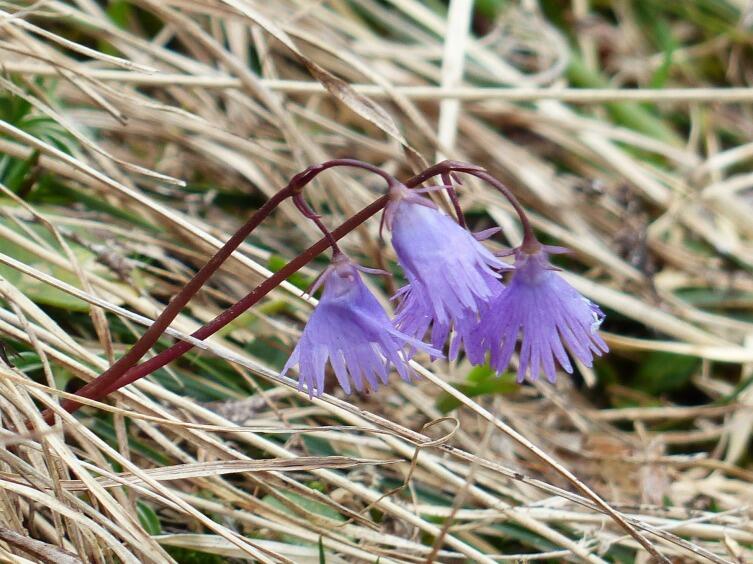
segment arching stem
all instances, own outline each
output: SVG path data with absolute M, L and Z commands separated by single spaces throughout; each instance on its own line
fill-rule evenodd
M 322 233 L 332 249 L 333 255 L 334 256 L 342 253 L 341 252 L 336 240 L 328 229 L 321 220 L 321 217 L 312 210 L 303 197 L 302 193 L 298 193 L 293 196 L 293 200 L 297 208 L 305 217 L 313 222 Z
M 361 168 L 377 174 L 386 180 L 389 186 L 398 180 L 374 165 L 353 159 L 336 159 L 310 167 L 293 177 L 287 185 L 272 196 L 253 215 L 215 254 L 172 299 L 155 321 L 126 353 L 95 379 L 78 390 L 77 394 L 87 398 L 98 398 L 109 393 L 115 383 L 149 351 L 190 300 L 258 225 L 265 219 L 286 199 L 300 194 L 304 187 L 320 173 L 327 169 L 342 166 Z M 65 400 L 61 405 L 70 412 L 79 406 L 74 400 Z M 52 417 L 51 412 L 45 412 L 45 419 L 51 421 Z M 337 247 L 334 239 L 330 243 Z
M 192 347 L 186 342 L 177 343 L 139 366 L 133 366 L 150 349 L 188 301 L 240 244 L 251 231 L 285 199 L 297 193 L 322 171 L 338 166 L 349 166 L 365 169 L 379 175 L 392 185 L 397 179 L 375 166 L 352 159 L 338 159 L 310 167 L 293 177 L 286 187 L 270 198 L 238 232 L 221 248 L 168 305 L 155 322 L 126 354 L 98 377 L 80 389 L 76 395 L 90 399 L 100 399 L 112 392 L 149 374 L 180 356 Z M 251 307 L 288 277 L 304 266 L 324 250 L 332 243 L 325 238 L 313 245 L 268 279 L 264 281 L 246 296 L 192 335 L 197 338 L 203 339 L 213 334 Z M 334 240 L 338 240 L 385 207 L 388 197 L 383 196 L 353 216 L 332 232 Z M 465 163 L 445 161 L 427 169 L 406 182 L 407 186 L 414 187 L 433 177 L 449 171 L 470 172 L 481 168 Z M 74 400 L 66 400 L 60 405 L 71 413 L 82 405 Z M 47 423 L 52 421 L 53 413 L 49 409 L 43 414 Z
M 532 254 L 541 250 L 541 244 L 536 237 L 527 215 L 520 203 L 506 185 L 483 169 L 478 169 L 470 171 L 463 171 L 488 183 L 496 189 L 509 201 L 519 218 L 523 229 L 523 240 L 520 248 L 524 251 Z
M 442 182 L 447 188 L 447 192 L 455 212 L 458 223 L 461 227 L 466 227 L 466 220 L 459 201 L 458 196 L 453 184 L 452 174 L 450 172 L 441 174 Z
M 128 351 L 94 380 L 77 392 L 85 397 L 100 397 L 101 391 L 120 378 L 127 370 L 138 362 L 152 347 L 190 300 L 221 265 L 258 225 L 282 202 L 293 195 L 293 190 L 287 186 L 272 196 L 217 252 L 170 301 L 154 322 Z M 62 406 L 70 411 L 70 406 L 79 406 L 74 400 L 63 400 Z M 48 419 L 48 413 L 44 412 L 45 418 Z M 86 396 L 82 393 L 86 389 Z

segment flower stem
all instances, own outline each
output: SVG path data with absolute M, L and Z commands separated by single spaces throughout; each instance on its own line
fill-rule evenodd
M 496 189 L 509 201 L 519 218 L 523 229 L 523 240 L 521 244 L 521 249 L 531 254 L 540 251 L 541 245 L 536 237 L 528 217 L 520 203 L 506 185 L 485 170 L 481 169 L 475 169 L 470 171 L 463 171 L 480 179 L 490 184 Z
M 465 217 L 463 212 L 455 189 L 452 180 L 452 174 L 449 172 L 441 174 L 443 184 L 447 186 L 447 192 L 457 217 L 458 224 L 462 227 L 466 227 Z
M 328 229 L 321 220 L 321 217 L 313 210 L 309 206 L 303 197 L 301 193 L 296 193 L 293 198 L 295 205 L 302 215 L 313 222 L 318 228 L 327 240 L 332 250 L 333 256 L 341 254 L 341 250 L 340 250 L 336 240 Z
M 190 335 L 197 339 L 205 339 L 220 330 L 254 305 L 286 279 L 299 270 L 330 246 L 328 238 L 324 237 L 288 263 L 281 269 L 255 287 L 252 291 L 212 320 Z M 130 369 L 118 380 L 102 390 L 99 390 L 97 396 L 84 395 L 85 389 L 80 390 L 78 394 L 91 399 L 98 399 L 151 373 L 178 358 L 193 347 L 192 343 L 180 341 L 154 357 Z M 379 211 L 386 205 L 387 196 L 383 196 L 357 213 L 330 234 L 337 241 Z M 64 409 L 69 408 L 63 403 Z
M 155 321 L 125 354 L 95 379 L 78 390 L 77 394 L 87 398 L 100 397 L 107 394 L 116 382 L 147 353 L 183 308 L 229 256 L 235 251 L 251 232 L 279 206 L 285 199 L 299 195 L 305 186 L 317 175 L 324 170 L 338 166 L 350 166 L 362 168 L 378 174 L 391 183 L 396 181 L 392 176 L 375 166 L 352 159 L 336 159 L 310 167 L 293 177 L 287 185 L 272 196 L 253 215 L 216 253 L 193 277 L 167 305 Z M 62 404 L 65 409 L 72 411 L 78 404 L 73 400 L 65 400 Z M 45 412 L 45 419 L 51 420 L 51 412 Z
M 208 278 L 257 225 L 283 200 L 297 193 L 317 175 L 324 170 L 337 166 L 351 166 L 371 171 L 381 176 L 391 185 L 398 180 L 376 166 L 351 159 L 336 159 L 309 168 L 293 177 L 287 186 L 273 196 L 254 215 L 218 252 L 194 277 L 169 304 L 155 322 L 126 354 L 98 377 L 84 386 L 77 392 L 79 396 L 90 399 L 100 399 L 108 394 L 149 374 L 180 356 L 192 347 L 186 342 L 178 343 L 138 366 L 133 366 L 152 346 L 184 306 Z M 197 338 L 204 339 L 219 330 L 255 304 L 283 281 L 325 250 L 330 243 L 325 237 L 312 246 L 258 286 L 249 294 L 192 335 Z M 353 216 L 332 232 L 333 239 L 338 240 L 386 206 L 387 196 L 383 196 Z M 465 172 L 479 168 L 472 165 L 450 161 L 444 161 L 429 168 L 407 181 L 406 185 L 415 186 L 443 172 L 455 170 Z M 70 413 L 82 406 L 74 400 L 66 400 L 60 405 Z M 49 409 L 43 414 L 47 423 L 52 421 L 53 413 Z
M 257 226 L 283 201 L 294 194 L 293 190 L 288 186 L 276 193 L 239 229 L 172 299 L 154 322 L 128 351 L 94 380 L 77 392 L 84 397 L 99 397 L 102 390 L 107 388 L 121 377 L 127 370 L 138 362 L 151 348 L 183 308 L 221 265 Z M 71 411 L 71 407 L 80 405 L 72 400 L 65 400 L 62 404 L 65 409 Z

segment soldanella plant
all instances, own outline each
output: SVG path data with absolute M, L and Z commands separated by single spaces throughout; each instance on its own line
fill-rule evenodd
M 374 390 L 388 383 L 392 372 L 409 382 L 417 375 L 412 367 L 413 360 L 446 358 L 452 362 L 463 355 L 472 365 L 488 364 L 499 375 L 516 363 L 518 381 L 535 380 L 542 375 L 554 382 L 558 368 L 573 373 L 573 356 L 586 366 L 609 349 L 598 333 L 604 316 L 600 308 L 575 290 L 551 263 L 549 258 L 566 250 L 540 243 L 523 208 L 507 187 L 478 165 L 444 160 L 403 182 L 376 166 L 353 159 L 336 159 L 312 166 L 297 175 L 254 214 L 170 302 L 148 331 L 113 365 L 77 392 L 78 396 L 96 400 L 161 368 L 194 347 L 190 341 L 181 341 L 140 364 L 141 359 L 197 291 L 255 228 L 284 201 L 291 198 L 299 210 L 323 232 L 323 239 L 299 255 L 225 311 L 192 334 L 193 339 L 204 340 L 234 320 L 298 270 L 329 248 L 332 260 L 309 292 L 313 294 L 321 287 L 321 296 L 281 373 L 298 378 L 298 388 L 312 396 L 323 395 L 329 373 L 345 392 Z M 356 167 L 378 175 L 387 183 L 386 194 L 330 231 L 308 206 L 303 191 L 318 174 L 335 167 Z M 338 240 L 381 211 L 405 283 L 392 298 L 396 313 L 392 318 L 364 283 L 362 276 L 387 273 L 359 265 L 338 247 Z M 475 176 L 505 196 L 521 221 L 523 238 L 518 247 L 495 253 L 487 245 L 497 228 L 474 234 L 467 227 L 455 192 L 461 175 Z M 430 195 L 445 190 L 454 209 L 454 217 L 441 210 Z M 60 405 L 72 412 L 81 405 L 70 398 Z M 441 184 L 428 183 L 438 177 Z

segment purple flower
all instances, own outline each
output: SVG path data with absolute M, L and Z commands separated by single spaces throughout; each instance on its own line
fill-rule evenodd
M 530 380 L 536 380 L 542 370 L 550 382 L 555 382 L 555 359 L 566 372 L 572 373 L 572 366 L 565 350 L 565 345 L 575 357 L 588 366 L 592 365 L 593 355 L 601 356 L 602 352 L 608 352 L 608 347 L 598 333 L 604 315 L 598 306 L 582 296 L 555 271 L 548 258 L 550 253 L 563 252 L 562 248 L 537 245 L 538 249 L 528 253 L 521 248 L 515 249 L 515 270 L 507 286 L 491 304 L 490 311 L 475 330 L 483 348 L 490 351 L 490 364 L 497 373 L 506 371 L 520 334 L 521 342 L 519 356 L 518 382 L 522 382 L 528 373 Z
M 301 338 L 282 370 L 282 375 L 286 374 L 292 366 L 299 364 L 299 389 L 306 389 L 310 395 L 320 396 L 324 390 L 325 368 L 329 360 L 339 384 L 347 394 L 351 393 L 351 382 L 359 392 L 367 388 L 374 390 L 382 383 L 387 385 L 391 364 L 405 381 L 410 381 L 413 372 L 407 364 L 408 358 L 403 349 L 406 345 L 434 354 L 439 352 L 416 339 L 402 333 L 395 328 L 384 310 L 362 281 L 358 267 L 340 252 L 334 256 L 330 265 L 323 273 L 317 282 L 316 287 L 323 284 L 324 288 L 321 299 L 304 328 Z
M 410 335 L 421 339 L 431 326 L 430 340 L 435 349 L 441 349 L 453 329 L 456 335 L 450 350 L 451 358 L 455 357 L 462 343 L 468 344 L 467 332 L 475 323 L 483 309 L 503 289 L 496 270 L 507 266 L 492 255 L 472 234 L 436 208 L 430 200 L 400 185 L 392 187 L 390 194 L 391 199 L 385 211 L 385 222 L 392 231 L 392 243 L 409 282 L 393 298 L 402 298 L 396 313 L 395 326 Z

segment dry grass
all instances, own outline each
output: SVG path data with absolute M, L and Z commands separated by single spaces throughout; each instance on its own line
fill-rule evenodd
M 0 328 L 12 364 L 0 367 L 0 560 L 16 562 L 208 562 L 241 559 L 263 562 L 646 561 L 642 540 L 676 561 L 742 562 L 753 558 L 751 462 L 753 334 L 751 117 L 745 71 L 751 34 L 743 2 L 689 1 L 690 10 L 657 10 L 657 30 L 648 28 L 638 3 L 574 1 L 562 8 L 559 28 L 529 1 L 490 16 L 477 5 L 474 34 L 468 33 L 471 0 L 452 0 L 449 19 L 419 0 L 205 0 L 135 0 L 111 2 L 108 11 L 92 0 L 0 3 L 0 180 Z M 371 396 L 343 397 L 340 390 L 311 401 L 277 373 L 314 301 L 300 291 L 322 265 L 313 264 L 196 353 L 75 416 L 62 413 L 52 428 L 40 421 L 40 407 L 55 406 L 69 383 L 92 379 L 130 344 L 176 291 L 253 210 L 300 169 L 331 157 L 364 159 L 404 178 L 427 162 L 446 157 L 479 163 L 506 181 L 527 206 L 542 236 L 575 251 L 565 263 L 568 280 L 609 313 L 604 329 L 613 352 L 593 370 L 580 366 L 580 377 L 522 387 L 460 364 L 425 363 L 416 386 L 398 383 Z M 159 347 L 190 334 L 319 237 L 290 204 L 285 206 L 249 239 L 175 322 Z M 342 170 L 321 175 L 308 194 L 332 227 L 382 193 L 380 178 Z M 518 228 L 505 201 L 478 183 L 467 181 L 460 199 L 474 227 L 500 226 L 509 245 L 519 242 Z M 374 220 L 344 240 L 344 249 L 371 266 L 393 264 Z M 370 281 L 386 304 L 391 282 Z M 652 43 L 668 36 L 675 43 L 662 52 Z

